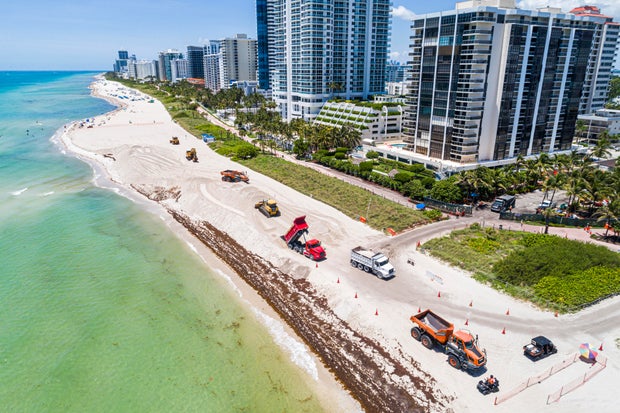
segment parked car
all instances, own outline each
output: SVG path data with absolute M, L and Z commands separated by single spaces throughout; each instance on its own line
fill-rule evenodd
M 530 358 L 535 361 L 553 354 L 557 353 L 557 349 L 553 343 L 547 338 L 543 336 L 539 336 L 532 338 L 530 343 L 523 347 L 524 355 Z
M 544 200 L 539 204 L 538 208 L 542 210 L 549 208 L 555 208 L 557 204 L 556 203 L 551 201 L 552 200 Z

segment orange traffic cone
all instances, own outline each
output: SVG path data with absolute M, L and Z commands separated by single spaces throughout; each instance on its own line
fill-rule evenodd
M 506 330 L 505 327 L 504 327 L 501 333 L 502 334 L 506 334 Z
M 507 309 L 506 314 L 508 317 L 510 314 L 510 313 L 509 309 Z
M 469 304 L 469 307 L 472 307 L 473 305 L 473 300 L 471 300 Z
M 337 283 L 340 283 L 339 277 L 338 276 Z
M 358 296 L 357 292 L 356 291 L 354 299 L 355 297 L 357 300 Z
M 316 268 L 318 268 L 318 263 L 316 263 Z
M 437 297 L 440 298 L 441 298 L 441 294 L 439 290 Z
M 599 351 L 603 351 L 603 344 L 602 342 L 598 349 Z
M 378 310 L 379 309 L 376 309 L 375 316 L 378 316 L 379 315 Z
M 558 316 L 558 311 L 555 311 L 554 316 L 555 317 L 557 318 Z
M 469 319 L 466 319 L 465 324 L 467 327 L 469 325 L 468 320 Z
M 421 311 L 421 309 L 419 306 L 418 308 L 418 313 L 422 312 Z

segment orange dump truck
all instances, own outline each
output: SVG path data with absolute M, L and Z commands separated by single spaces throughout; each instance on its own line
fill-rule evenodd
M 473 337 L 471 333 L 461 330 L 454 332 L 454 325 L 427 309 L 416 315 L 411 316 L 410 319 L 414 324 L 411 330 L 411 334 L 414 339 L 421 341 L 424 346 L 431 349 L 436 345 L 441 345 L 448 356 L 448 361 L 451 366 L 458 369 L 477 369 L 485 365 L 487 360 L 485 350 L 480 350 L 477 339 Z

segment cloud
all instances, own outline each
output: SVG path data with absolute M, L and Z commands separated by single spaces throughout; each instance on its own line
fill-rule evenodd
M 392 8 L 392 16 L 393 16 L 397 18 L 409 21 L 415 18 L 416 14 L 412 11 L 403 6 L 399 6 Z
M 620 21 L 620 2 L 617 0 L 592 0 L 585 2 L 582 0 L 517 0 L 517 7 L 522 9 L 533 10 L 539 8 L 548 6 L 561 8 L 563 12 L 567 13 L 574 8 L 582 6 L 586 4 L 599 7 L 602 14 L 614 17 L 614 21 Z

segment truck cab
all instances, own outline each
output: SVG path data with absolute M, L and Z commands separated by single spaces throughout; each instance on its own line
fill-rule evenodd
M 315 239 L 309 239 L 305 244 L 304 255 L 309 257 L 316 261 L 324 259 L 326 255 L 326 253 L 319 240 Z
M 449 356 L 448 360 L 450 365 L 456 368 L 469 369 L 478 369 L 486 364 L 486 354 L 484 350 L 480 350 L 476 339 L 468 331 L 458 330 L 451 336 L 446 345 L 446 352 Z
M 491 211 L 496 212 L 503 212 L 508 210 L 514 207 L 516 203 L 516 198 L 512 195 L 503 195 L 496 198 L 491 206 Z

